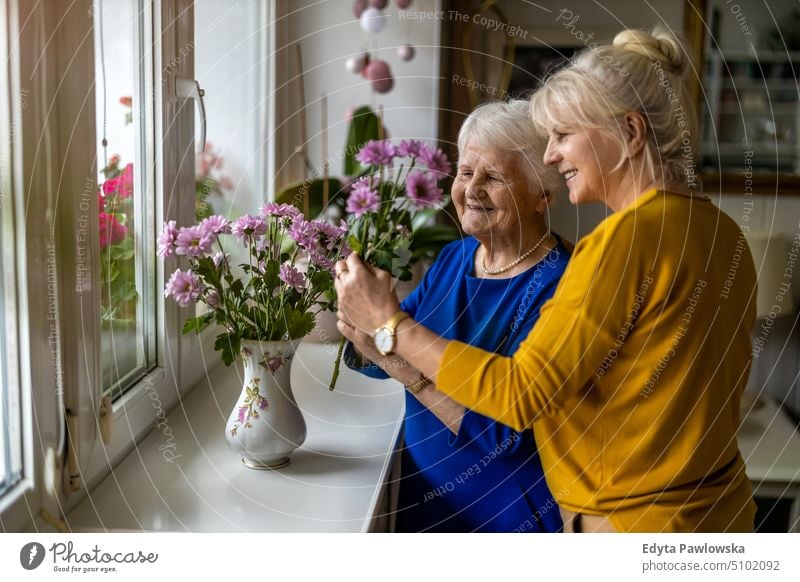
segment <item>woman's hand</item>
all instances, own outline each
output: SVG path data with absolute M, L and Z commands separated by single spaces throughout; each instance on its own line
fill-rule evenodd
M 364 264 L 356 254 L 352 253 L 346 260 L 339 261 L 336 265 L 335 287 L 338 295 L 338 309 L 337 313 L 339 330 L 358 347 L 366 342 L 366 338 L 372 338 L 376 329 L 386 323 L 399 309 L 399 304 L 395 293 L 391 287 L 392 279 L 390 273 Z

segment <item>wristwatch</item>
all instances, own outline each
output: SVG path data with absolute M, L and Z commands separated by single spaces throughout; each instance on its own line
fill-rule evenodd
M 403 311 L 398 311 L 382 326 L 375 330 L 374 343 L 377 350 L 383 356 L 389 356 L 393 354 L 396 343 L 396 329 L 401 321 L 409 317 L 409 314 Z

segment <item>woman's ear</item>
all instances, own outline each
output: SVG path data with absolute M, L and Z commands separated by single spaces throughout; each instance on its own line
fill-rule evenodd
M 623 117 L 620 126 L 628 158 L 634 158 L 644 149 L 647 136 L 647 124 L 643 115 L 639 112 L 628 112 Z
M 536 200 L 535 209 L 537 213 L 541 214 L 545 214 L 548 210 L 552 197 L 550 191 L 545 190 L 539 194 Z

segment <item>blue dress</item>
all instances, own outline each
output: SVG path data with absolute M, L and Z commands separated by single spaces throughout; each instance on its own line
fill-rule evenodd
M 558 507 L 547 486 L 531 429 L 520 433 L 470 410 L 465 411 L 458 433 L 454 434 L 426 407 L 406 390 L 404 444 L 396 530 L 403 532 L 515 532 L 558 532 L 562 527 Z M 522 274 L 506 279 L 487 279 L 474 277 L 474 256 L 480 242 L 468 237 L 445 246 L 418 286 L 401 304 L 402 309 L 437 334 L 504 355 L 512 355 L 537 321 L 540 308 L 553 294 L 568 262 L 568 253 L 560 242 L 542 261 Z M 381 369 L 374 364 L 358 370 L 374 378 L 388 377 Z M 345 362 L 351 363 L 354 357 L 349 344 Z

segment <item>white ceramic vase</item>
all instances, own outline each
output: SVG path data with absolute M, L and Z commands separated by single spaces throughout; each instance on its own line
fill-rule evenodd
M 290 379 L 291 363 L 300 340 L 263 342 L 242 340 L 242 354 L 244 366 L 244 386 L 226 425 L 226 437 L 230 446 L 242 456 L 242 463 L 249 468 L 266 470 L 282 468 L 289 464 L 289 455 L 306 440 L 306 424 L 293 394 Z

